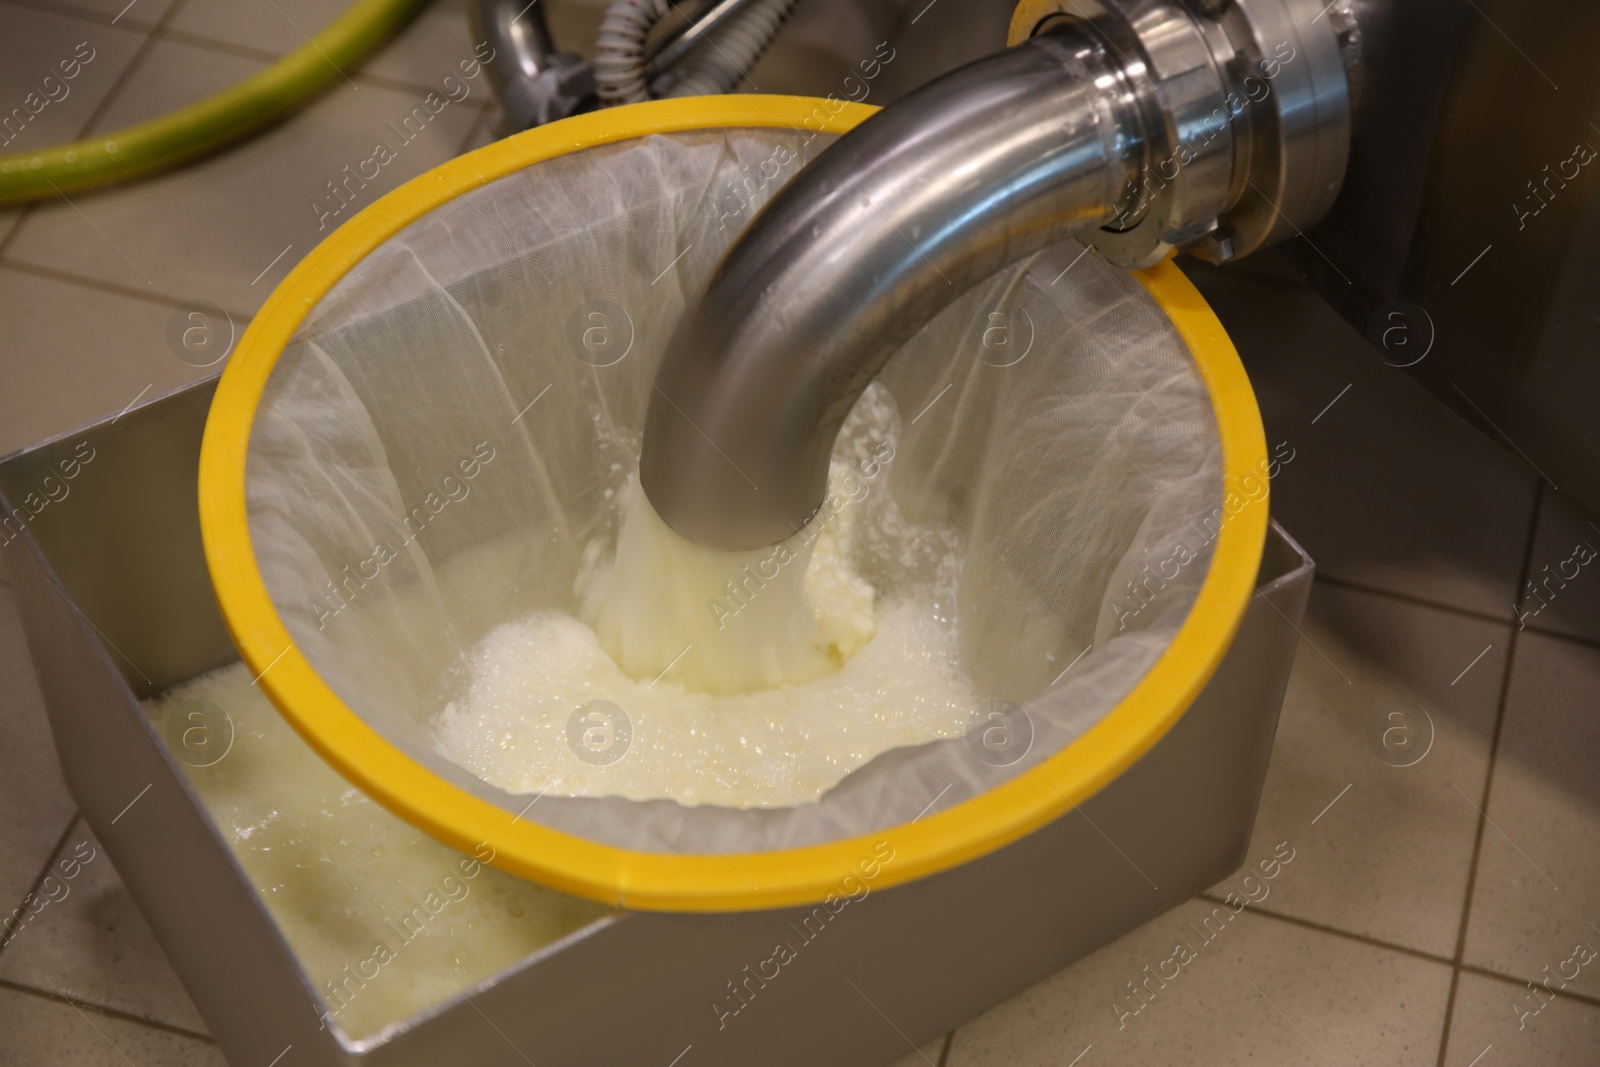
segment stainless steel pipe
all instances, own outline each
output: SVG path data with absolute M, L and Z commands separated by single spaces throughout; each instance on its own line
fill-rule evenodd
M 1113 219 L 1140 161 L 1142 131 L 1131 88 L 1099 43 L 1078 33 L 1046 35 L 940 78 L 871 118 L 823 153 L 768 204 L 720 263 L 698 302 L 686 314 L 668 348 L 648 411 L 640 473 L 645 492 L 667 523 L 692 540 L 730 549 L 774 544 L 802 528 L 822 500 L 833 439 L 852 404 L 895 349 L 952 299 L 1004 265 L 1070 233 Z
M 475 0 L 468 8 L 474 40 L 488 45 L 491 50 L 485 65 L 502 106 L 496 125 L 502 137 L 566 117 L 593 105 L 594 89 L 590 66 L 578 55 L 557 51 L 542 6 L 513 0 Z
M 1065 0 L 1031 0 L 1039 15 L 1033 38 L 932 81 L 868 120 L 819 155 L 754 217 L 685 312 L 665 352 L 647 412 L 640 475 L 645 493 L 665 522 L 690 540 L 726 549 L 752 549 L 779 542 L 801 529 L 824 500 L 830 453 L 839 428 L 861 392 L 897 348 L 952 300 L 1005 265 L 1073 233 L 1104 226 L 1094 241 L 1116 262 L 1143 266 L 1180 244 L 1226 259 L 1315 220 L 1336 194 L 1348 146 L 1347 82 L 1338 42 L 1312 0 Z

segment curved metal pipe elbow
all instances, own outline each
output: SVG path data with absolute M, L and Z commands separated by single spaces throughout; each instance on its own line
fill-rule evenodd
M 497 123 L 497 131 L 504 136 L 567 117 L 594 105 L 594 83 L 589 65 L 578 55 L 557 51 L 542 7 L 511 0 L 475 0 L 468 8 L 475 41 L 490 50 L 486 59 L 479 52 L 502 107 Z
M 1227 259 L 1316 220 L 1336 195 L 1348 152 L 1347 82 L 1334 35 L 1316 19 L 1316 0 L 1228 0 L 1213 21 L 1198 0 L 1072 0 L 1067 9 L 1091 13 L 1084 19 L 1048 12 L 1058 0 L 1034 0 L 1036 37 L 932 81 L 859 125 L 814 159 L 755 216 L 687 309 L 667 346 L 648 407 L 640 465 L 642 488 L 663 521 L 689 540 L 736 551 L 780 542 L 803 528 L 823 501 L 833 443 L 851 406 L 893 353 L 952 300 L 1004 266 L 1076 232 L 1101 227 L 1093 241 L 1111 260 L 1144 266 L 1181 244 Z
M 879 113 L 823 152 L 766 205 L 723 259 L 680 323 L 664 356 L 647 413 L 640 476 L 646 494 L 665 522 L 692 541 L 743 550 L 775 543 L 802 529 L 823 499 L 833 439 L 855 400 L 895 350 L 952 299 L 1008 263 L 1071 233 L 1111 220 L 1137 163 L 1141 134 L 1130 91 L 1113 91 L 1122 76 L 1097 45 L 1073 36 L 1050 34 L 947 75 Z

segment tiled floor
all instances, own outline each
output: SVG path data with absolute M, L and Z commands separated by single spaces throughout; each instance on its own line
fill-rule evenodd
M 1272 442 L 1288 441 L 1295 454 L 1274 485 L 1274 512 L 1320 562 L 1319 577 L 1284 710 L 1251 853 L 1291 838 L 1298 853 L 1267 899 L 1232 924 L 1226 937 L 1135 1013 L 1117 995 L 1128 973 L 1169 953 L 1172 939 L 1213 901 L 1189 902 L 903 1059 L 902 1066 L 1369 1064 L 1465 1067 L 1600 1063 L 1600 963 L 1575 964 L 1600 936 L 1600 566 L 1560 583 L 1546 580 L 1580 543 L 1600 545 L 1600 521 L 1539 483 L 1539 477 L 1375 358 L 1360 338 L 1271 261 L 1196 276 L 1234 334 L 1256 384 Z M 304 112 L 239 150 L 162 179 L 0 217 L 0 453 L 11 450 L 205 373 L 174 355 L 165 338 L 169 316 L 182 301 L 209 299 L 244 323 L 287 267 L 319 237 L 311 201 L 368 136 L 432 86 L 436 72 L 470 47 L 458 1 L 440 0 L 404 36 Z M 0 949 L 0 1064 L 221 1063 L 219 1052 L 61 782 L 3 570 L 0 577 L 0 915 L 55 873 L 69 889 Z M 0 0 L 0 94 L 22 95 L 55 59 L 89 40 L 96 56 L 14 147 L 41 145 L 151 116 L 262 67 L 335 12 L 338 0 L 136 0 Z M 433 125 L 381 179 L 385 189 L 485 139 L 486 86 Z M 1408 767 L 1384 762 L 1368 738 L 1398 708 L 1422 758 Z

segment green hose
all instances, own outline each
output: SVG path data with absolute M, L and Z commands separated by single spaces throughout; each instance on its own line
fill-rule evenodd
M 403 27 L 428 0 L 359 0 L 303 46 L 261 72 L 203 100 L 154 119 L 99 137 L 56 146 L 37 152 L 0 156 L 0 204 L 13 204 L 71 193 L 149 174 L 220 149 L 277 121 Z

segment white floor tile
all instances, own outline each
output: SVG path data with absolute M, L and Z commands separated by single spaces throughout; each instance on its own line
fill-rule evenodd
M 1463 972 L 1457 992 L 1444 1067 L 1587 1067 L 1600 1062 L 1600 1006 L 1561 996 L 1547 1003 L 1517 984 Z
M 277 0 L 275 5 L 244 0 L 188 0 L 170 24 L 173 31 L 281 57 L 305 44 L 305 36 L 313 36 L 349 6 L 348 0 Z M 459 75 L 458 63 L 473 58 L 476 44 L 469 31 L 466 0 L 433 0 L 392 39 L 347 72 L 368 73 L 426 89 L 436 88 L 446 75 Z M 492 94 L 484 80 L 472 86 L 479 103 L 487 102 Z M 588 54 L 592 42 L 586 38 L 576 50 Z
M 400 183 L 453 156 L 479 111 L 449 104 L 426 121 L 412 119 L 418 132 L 408 142 L 395 132 L 422 102 L 422 93 L 407 93 L 369 84 L 358 89 L 344 84 L 276 128 L 224 154 L 167 175 L 80 199 L 81 214 L 64 205 L 39 208 L 22 224 L 8 252 L 10 257 L 129 287 L 139 287 L 183 301 L 205 300 L 234 312 L 252 313 L 289 269 L 343 221 Z M 155 111 L 146 101 L 189 91 L 200 81 L 227 83 L 259 69 L 260 63 L 164 41 L 132 77 L 108 122 L 121 115 Z M 372 182 L 350 173 L 352 204 L 341 208 L 328 184 L 372 156 L 380 140 L 396 153 Z
M 171 29 L 196 34 L 227 43 L 281 55 L 301 47 L 350 5 L 350 0 L 275 0 L 271 4 L 245 0 L 188 0 L 169 23 Z
M 1232 1067 L 1249 1063 L 1318 1067 L 1368 1064 L 1389 1067 L 1432 1067 L 1436 1060 L 1450 975 L 1446 966 L 1246 912 L 1227 920 L 1211 917 L 1209 944 L 1198 931 L 1215 907 L 1197 900 L 1179 907 L 958 1029 L 946 1067 L 1066 1067 L 1081 1055 L 1083 1066 Z M 1186 944 L 1193 956 L 1180 957 L 1175 947 Z M 1279 878 L 1291 877 L 1295 859 Z
M 1315 588 L 1282 714 L 1251 852 L 1267 852 L 1277 840 L 1303 841 L 1294 869 L 1274 887 L 1266 909 L 1445 957 L 1453 957 L 1463 908 L 1488 757 L 1510 628 L 1369 593 L 1319 585 Z
M 465 154 L 492 143 L 498 139 L 495 125 L 499 116 L 497 108 L 487 109 L 468 133 L 460 148 L 460 153 Z
M 446 76 L 461 77 L 459 63 L 475 59 L 475 46 L 480 42 L 472 38 L 467 18 L 467 0 L 434 0 L 396 38 L 360 66 L 364 73 L 378 75 L 420 87 L 437 88 Z M 471 83 L 473 97 L 480 103 L 488 103 L 494 96 L 486 78 L 480 76 Z
M 0 266 L 0 321 L 8 325 L 0 334 L 0 377 L 7 385 L 0 393 L 0 455 L 122 410 L 142 392 L 148 398 L 211 372 L 176 358 L 165 337 L 174 309 Z
M 50 11 L 0 2 L 0 16 L 6 31 L 0 35 L 0 127 L 0 154 L 34 151 L 75 139 L 135 54 L 144 36 L 142 29 L 105 25 Z M 25 122 L 18 119 L 17 108 L 27 117 Z
M 0 156 L 37 150 L 76 139 L 134 55 L 144 37 L 144 28 L 133 24 L 109 26 L 45 6 L 26 6 L 0 1 L 0 111 Z M 4 242 L 24 214 L 22 206 L 0 207 L 0 243 Z M 153 4 L 167 0 L 147 0 Z
M 50 902 L 0 955 L 0 978 L 46 992 L 54 987 L 68 997 L 204 1034 L 205 1025 L 98 840 L 79 818 L 56 855 L 42 888 Z
M 122 1067 L 160 1064 L 164 1067 L 228 1067 L 215 1043 L 146 1026 L 36 995 L 0 988 L 0 1067 L 35 1067 L 46 1064 L 80 1067 Z
M 1600 952 L 1600 696 L 1600 648 L 1524 631 L 1519 638 L 1487 813 L 1491 824 L 1484 829 L 1464 956 L 1465 962 L 1526 980 L 1546 981 L 1558 991 L 1568 979 L 1576 992 L 1600 998 L 1600 959 L 1574 963 L 1575 946 L 1583 942 Z
M 91 133 L 104 134 L 162 116 L 177 109 L 196 102 L 264 69 L 267 62 L 189 46 L 165 40 L 157 40 L 110 105 L 100 113 L 90 128 Z M 81 198 L 80 206 L 88 207 L 95 201 L 93 196 Z
M 123 29 L 140 30 L 153 27 L 177 0 L 20 0 L 21 6 L 33 7 L 114 25 Z

